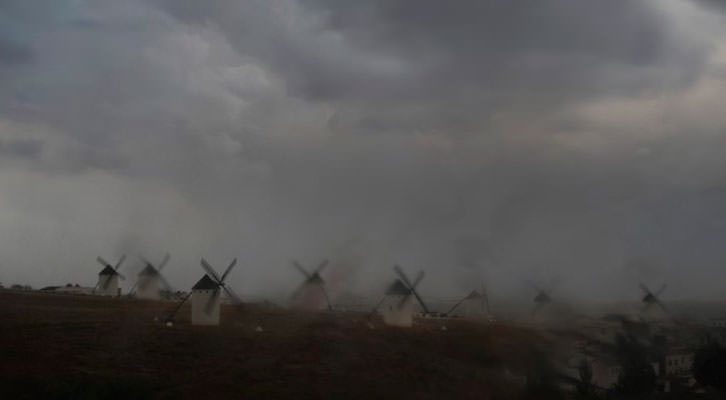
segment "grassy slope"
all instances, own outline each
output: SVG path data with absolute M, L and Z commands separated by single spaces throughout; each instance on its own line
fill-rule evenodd
M 542 342 L 537 335 L 523 329 L 455 321 L 426 321 L 411 329 L 388 328 L 373 320 L 376 329 L 371 329 L 364 313 L 303 313 L 248 305 L 223 307 L 221 327 L 191 327 L 188 321 L 189 309 L 182 308 L 178 322 L 171 329 L 153 319 L 164 316 L 173 303 L 0 291 L 0 398 L 16 398 L 20 395 L 77 398 L 181 397 L 316 398 L 514 398 L 521 386 L 503 371 L 523 372 L 531 359 L 534 346 Z M 254 331 L 259 324 L 264 332 Z

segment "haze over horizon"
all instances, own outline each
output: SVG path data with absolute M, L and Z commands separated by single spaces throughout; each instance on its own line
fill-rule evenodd
M 203 275 L 197 261 L 203 256 L 220 269 L 236 256 L 240 262 L 228 279 L 240 295 L 265 297 L 288 293 L 300 276 L 288 265 L 292 258 L 311 266 L 329 257 L 329 281 L 342 291 L 372 295 L 394 277 L 390 266 L 400 264 L 408 271 L 427 270 L 421 293 L 453 297 L 476 287 L 482 274 L 494 296 L 534 297 L 521 281 L 522 276 L 540 282 L 559 279 L 558 293 L 593 300 L 639 299 L 638 282 L 669 285 L 663 299 L 726 299 L 722 284 L 726 276 L 726 23 L 726 6 L 718 0 L 553 1 L 466 0 L 450 4 L 431 0 L 206 0 L 95 0 L 0 0 L 0 283 L 28 283 L 36 287 L 66 283 L 95 284 L 98 254 L 112 262 L 124 253 L 130 257 L 125 276 L 132 278 L 138 253 L 156 262 L 168 250 L 172 256 L 167 276 L 174 286 L 186 290 Z

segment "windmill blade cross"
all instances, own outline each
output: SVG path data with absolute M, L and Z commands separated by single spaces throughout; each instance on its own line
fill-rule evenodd
M 114 270 L 118 270 L 122 264 L 125 260 L 126 259 L 126 255 L 125 254 L 121 256 L 114 268 Z
M 292 263 L 292 265 L 308 279 L 310 279 L 312 275 L 307 271 L 305 269 L 300 263 L 295 260 L 293 260 Z
M 166 253 L 164 257 L 158 266 L 157 271 L 161 271 L 168 263 L 170 259 L 170 254 L 168 253 Z
M 224 281 L 232 269 L 237 263 L 237 258 L 234 258 L 225 271 L 221 277 L 220 282 L 220 283 L 224 282 Z
M 411 286 L 411 289 L 414 289 L 421 281 L 424 277 L 425 275 L 424 271 L 420 271 L 416 278 Z
M 99 256 L 97 256 L 96 260 L 97 262 L 105 267 L 107 267 L 105 266 L 111 267 L 110 262 L 109 264 L 106 260 Z
M 220 282 L 220 279 L 216 272 L 210 264 L 203 258 L 201 258 L 201 265 L 210 276 L 212 278 L 218 283 Z
M 412 284 L 410 280 L 407 277 L 402 269 L 399 265 L 395 265 L 394 270 L 408 287 L 411 291 L 419 303 L 422 307 L 425 313 L 428 314 L 429 312 L 428 308 L 423 301 L 415 289 L 415 286 L 423 279 L 424 273 L 422 270 L 417 277 L 416 281 L 416 285 Z
M 409 288 L 409 289 L 413 286 L 408 278 L 405 274 L 401 267 L 399 265 L 395 265 L 393 268 L 396 273 L 401 279 Z
M 665 313 L 670 314 L 668 309 L 666 307 L 664 303 L 658 299 L 656 299 L 656 303 Z
M 428 308 L 421 297 L 420 296 L 415 289 L 416 288 L 412 288 L 411 290 L 413 294 L 418 301 L 422 307 L 425 313 L 425 314 L 429 314 L 430 312 Z

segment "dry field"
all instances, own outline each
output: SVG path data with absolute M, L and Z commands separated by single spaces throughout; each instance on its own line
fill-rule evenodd
M 370 325 L 365 313 L 303 313 L 255 305 L 223 306 L 221 327 L 198 327 L 189 325 L 189 306 L 181 309 L 174 327 L 167 327 L 160 321 L 176 303 L 24 292 L 0 291 L 0 398 L 270 398 L 342 398 L 351 399 L 410 398 L 505 399 L 518 397 L 522 384 L 515 376 L 523 374 L 541 340 L 535 333 L 519 328 L 458 321 L 425 320 L 412 329 L 385 328 L 375 318 Z

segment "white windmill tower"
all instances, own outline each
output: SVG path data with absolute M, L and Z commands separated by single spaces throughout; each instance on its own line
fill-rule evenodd
M 105 267 L 98 273 L 98 280 L 96 285 L 93 290 L 94 295 L 95 294 L 106 296 L 118 296 L 120 293 L 118 285 L 118 279 L 124 279 L 126 278 L 117 271 L 127 256 L 122 255 L 114 267 L 101 257 L 97 257 L 96 261 Z
M 472 290 L 469 295 L 463 298 L 450 309 L 447 315 L 462 317 L 468 319 L 473 319 L 490 318 L 491 314 L 490 315 L 489 303 L 486 289 L 482 283 L 481 293 L 476 290 Z
M 221 292 L 224 291 L 232 302 L 239 303 L 240 299 L 224 281 L 237 262 L 236 258 L 231 262 L 225 271 L 220 277 L 208 262 L 202 258 L 200 263 L 207 273 L 193 286 L 190 294 L 192 298 L 191 317 L 191 321 L 193 325 L 219 325 L 220 316 Z
M 374 310 L 378 310 L 382 316 L 384 323 L 391 326 L 408 327 L 412 326 L 413 322 L 414 304 L 414 298 L 419 302 L 425 314 L 429 313 L 428 309 L 423 301 L 416 291 L 416 286 L 420 283 L 424 276 L 424 271 L 419 272 L 415 280 L 411 282 L 400 267 L 396 265 L 394 269 L 399 278 L 394 281 L 387 289 L 384 297 Z
M 293 266 L 304 276 L 304 280 L 293 293 L 290 298 L 290 303 L 293 307 L 313 311 L 328 309 L 332 308 L 325 286 L 325 281 L 320 275 L 322 271 L 328 264 L 328 260 L 323 260 L 312 272 L 308 272 L 301 264 L 296 261 L 292 262 Z
M 163 269 L 168 263 L 170 259 L 170 255 L 167 253 L 157 267 L 149 261 L 143 257 L 140 257 L 145 264 L 145 266 L 140 272 L 137 277 L 137 281 L 129 292 L 133 294 L 135 288 L 135 297 L 142 299 L 147 299 L 156 300 L 160 299 L 160 282 L 166 291 L 172 291 L 171 287 L 168 282 L 161 273 Z

